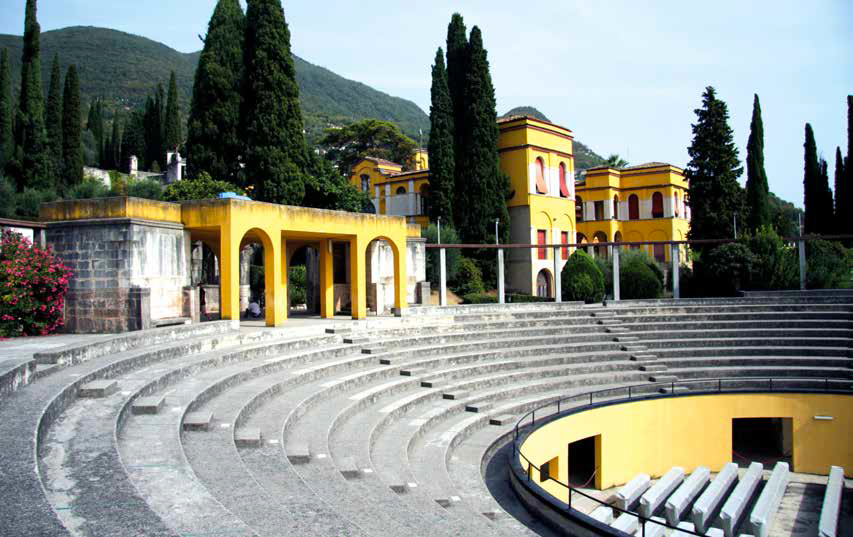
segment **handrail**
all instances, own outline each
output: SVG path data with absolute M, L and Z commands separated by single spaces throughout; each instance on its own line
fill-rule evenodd
M 802 391 L 789 388 L 782 388 L 778 385 L 794 381 L 810 383 L 820 383 L 823 388 L 816 391 L 829 392 L 831 383 L 850 383 L 850 379 L 837 379 L 826 377 L 728 377 L 726 378 L 709 378 L 639 384 L 624 386 L 620 386 L 587 392 L 566 397 L 558 398 L 533 409 L 522 416 L 516 423 L 513 442 L 513 457 L 510 467 L 517 462 L 516 456 L 520 456 L 526 464 L 527 482 L 531 481 L 531 468 L 541 475 L 541 467 L 538 467 L 523 454 L 519 442 L 519 431 L 521 427 L 533 427 L 536 422 L 536 412 L 556 405 L 557 412 L 546 417 L 549 421 L 568 411 L 563 409 L 563 404 L 569 400 L 584 398 L 583 402 L 572 407 L 572 411 L 582 406 L 590 407 L 601 403 L 594 400 L 596 395 L 626 390 L 627 397 L 607 401 L 608 405 L 631 401 L 685 396 L 674 392 L 674 387 L 695 384 L 716 384 L 716 389 L 690 392 L 689 396 L 713 393 L 730 393 L 763 391 L 778 392 Z M 567 509 L 572 509 L 572 494 L 578 494 L 602 506 L 610 507 L 621 514 L 627 513 L 638 518 L 645 536 L 645 523 L 651 523 L 678 530 L 684 533 L 701 537 L 702 534 L 672 526 L 665 522 L 654 521 L 637 513 L 609 504 L 582 491 L 575 487 L 552 477 L 547 478 L 568 491 Z M 724 382 L 735 384 L 768 382 L 766 389 L 724 387 Z M 659 388 L 669 388 L 669 393 L 658 393 Z M 530 423 L 526 425 L 521 424 L 530 416 Z M 650 393 L 637 394 L 638 389 Z

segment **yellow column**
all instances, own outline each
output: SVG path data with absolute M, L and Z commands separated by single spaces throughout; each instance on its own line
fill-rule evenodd
M 281 262 L 282 266 L 281 277 L 282 294 L 284 303 L 283 308 L 285 320 L 289 317 L 289 299 L 288 278 L 289 258 L 287 248 L 287 241 L 283 237 L 279 237 L 281 252 Z
M 242 237 L 237 235 L 227 222 L 220 227 L 220 303 L 221 319 L 226 320 L 240 320 L 239 293 L 240 267 L 240 242 Z
M 395 255 L 394 267 L 395 287 L 395 306 L 397 315 L 401 315 L 408 305 L 407 300 L 407 256 L 408 254 L 406 242 L 404 238 L 402 241 L 395 241 L 394 245 L 396 250 Z
M 320 295 L 321 317 L 328 319 L 333 318 L 335 314 L 334 291 L 334 276 L 333 265 L 332 240 L 322 240 L 320 250 Z
M 350 277 L 352 318 L 355 320 L 361 320 L 366 319 L 366 251 L 365 253 L 366 245 L 365 241 L 357 236 L 350 239 Z
M 282 285 L 282 248 L 280 234 L 274 234 L 271 238 L 270 245 L 264 244 L 265 286 L 265 312 L 266 326 L 275 327 L 283 325 L 286 320 L 286 305 L 287 299 L 285 289 Z

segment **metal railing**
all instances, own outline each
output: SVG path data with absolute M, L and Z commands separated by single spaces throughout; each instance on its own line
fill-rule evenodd
M 541 476 L 541 467 L 534 464 L 522 451 L 523 440 L 521 430 L 526 427 L 528 435 L 535 430 L 537 412 L 541 413 L 553 407 L 555 411 L 539 419 L 540 424 L 550 422 L 564 416 L 595 407 L 612 405 L 651 399 L 727 393 L 763 393 L 770 392 L 801 393 L 831 393 L 835 392 L 850 393 L 851 379 L 838 379 L 826 377 L 731 377 L 727 378 L 695 379 L 620 386 L 558 398 L 529 411 L 518 420 L 515 426 L 513 445 L 513 458 L 509 467 L 515 472 L 515 464 L 526 476 L 519 480 L 531 483 L 534 469 L 540 476 L 540 481 L 552 481 L 567 491 L 568 496 L 565 509 L 573 510 L 573 495 L 579 495 L 601 506 L 611 507 L 619 515 L 627 513 L 638 518 L 644 537 L 647 524 L 655 524 L 690 535 L 702 536 L 702 534 L 674 526 L 607 503 L 571 485 L 549 476 L 543 480 Z M 706 387 L 684 394 L 676 393 L 676 387 L 703 385 Z M 546 491 L 546 500 L 563 503 L 560 499 Z M 845 384 L 844 389 L 832 390 L 832 385 Z M 542 494 L 530 490 L 536 495 L 542 498 Z M 797 383 L 798 387 L 791 387 L 791 383 Z M 526 469 L 519 460 L 519 457 L 526 465 Z M 812 388 L 802 388 L 808 384 Z M 668 394 L 659 390 L 669 390 Z

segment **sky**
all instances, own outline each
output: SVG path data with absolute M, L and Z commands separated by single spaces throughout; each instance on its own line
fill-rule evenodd
M 603 157 L 616 152 L 632 164 L 661 160 L 683 168 L 687 163 L 693 125 L 705 86 L 715 86 L 719 98 L 726 102 L 741 160 L 745 160 L 754 93 L 760 96 L 765 130 L 765 161 L 771 191 L 802 207 L 804 124 L 809 121 L 814 128 L 819 151 L 829 161 L 830 183 L 834 185 L 835 148 L 847 149 L 847 95 L 853 92 L 853 2 L 822 0 L 810 2 L 783 0 L 720 0 L 716 2 L 603 0 L 483 0 L 408 2 L 381 0 L 307 2 L 286 0 L 283 4 L 292 36 L 293 52 L 306 60 L 387 93 L 415 101 L 424 111 L 429 112 L 430 70 L 438 46 L 444 47 L 447 25 L 453 12 L 462 13 L 469 30 L 476 24 L 482 31 L 489 56 L 499 115 L 521 104 L 535 107 Z M 43 31 L 78 25 L 108 27 L 147 37 L 184 52 L 198 51 L 216 0 L 41 0 L 37 14 Z M 0 33 L 23 34 L 24 0 L 1 0 Z

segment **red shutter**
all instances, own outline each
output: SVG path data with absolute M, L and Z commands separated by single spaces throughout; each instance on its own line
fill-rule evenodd
M 663 206 L 663 195 L 659 192 L 654 192 L 652 199 L 652 218 L 663 218 L 664 213 Z
M 569 243 L 569 232 L 561 232 L 561 243 L 565 245 Z M 561 250 L 562 254 L 562 259 L 564 260 L 568 259 L 568 247 L 564 246 Z
M 566 180 L 566 165 L 561 163 L 559 170 L 560 188 L 560 193 L 561 197 L 568 198 L 569 196 L 569 191 L 568 186 Z
M 537 193 L 542 194 L 547 194 L 548 192 L 544 177 L 544 162 L 540 157 L 536 161 L 536 189 Z
M 542 230 L 538 230 L 537 235 L 537 245 L 544 246 L 546 243 L 546 231 Z M 538 257 L 541 261 L 547 259 L 547 249 L 543 247 L 538 248 Z
M 637 196 L 632 194 L 629 198 L 629 220 L 639 220 L 639 201 Z

